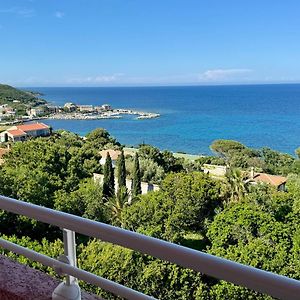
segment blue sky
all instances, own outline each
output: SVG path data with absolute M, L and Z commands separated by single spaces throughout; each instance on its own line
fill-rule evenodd
M 109 86 L 215 84 L 300 82 L 300 0 L 247 0 L 118 0 L 0 0 L 0 82 L 20 86 Z

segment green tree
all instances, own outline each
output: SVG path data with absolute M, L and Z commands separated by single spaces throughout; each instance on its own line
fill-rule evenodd
M 156 192 L 153 192 L 143 195 L 136 201 L 131 205 L 126 207 L 122 212 L 122 218 L 124 222 L 124 227 L 131 230 L 158 238 L 161 238 L 169 240 L 173 240 L 173 236 L 170 235 L 171 230 L 167 230 L 167 221 L 170 216 L 172 208 L 173 203 L 169 199 L 165 198 L 165 194 L 160 191 Z
M 229 153 L 232 151 L 240 151 L 246 149 L 246 148 L 242 143 L 232 140 L 216 140 L 210 145 L 211 150 L 215 152 L 222 157 L 228 157 Z
M 139 158 L 150 159 L 159 164 L 163 163 L 162 162 L 162 155 L 159 149 L 150 145 L 144 144 L 143 144 L 139 146 L 138 151 Z
M 121 186 L 113 197 L 109 198 L 109 200 L 106 204 L 106 205 L 108 209 L 108 214 L 110 217 L 111 224 L 115 226 L 124 227 L 123 217 L 122 212 L 125 207 L 131 204 L 131 203 L 127 189 L 123 186 Z
M 215 213 L 215 209 L 219 207 L 222 201 L 220 194 L 220 183 L 212 179 L 208 175 L 198 172 L 193 172 L 188 174 L 184 173 L 172 173 L 168 175 L 162 183 L 161 187 L 167 199 L 170 199 L 174 203 L 171 212 L 171 224 L 174 231 L 182 232 L 183 231 L 197 231 L 205 234 L 205 228 L 206 220 L 211 219 Z
M 88 145 L 99 150 L 103 149 L 105 145 L 109 144 L 113 146 L 120 146 L 120 144 L 113 138 L 110 135 L 105 129 L 101 128 L 96 128 L 95 130 L 91 132 L 86 135 L 86 141 Z
M 134 166 L 132 182 L 132 188 L 131 192 L 132 194 L 132 198 L 134 198 L 141 194 L 142 193 L 141 186 L 141 176 L 140 171 L 139 158 L 138 154 L 136 154 L 134 162 Z
M 164 169 L 151 159 L 139 159 L 141 180 L 145 182 L 154 183 L 158 184 L 164 179 L 165 175 Z
M 226 209 L 217 215 L 209 227 L 207 235 L 210 241 L 211 245 L 208 250 L 209 253 L 248 265 L 287 276 L 296 277 L 293 261 L 291 256 L 294 237 L 296 233 L 294 228 L 291 224 L 284 222 L 278 222 L 270 213 L 263 211 L 262 207 L 252 203 L 244 203 L 230 204 Z M 230 283 L 224 282 L 210 282 L 210 292 L 212 299 L 272 299 L 271 297 L 248 290 L 241 287 L 237 287 Z
M 182 158 L 176 158 L 173 154 L 172 152 L 166 150 L 161 153 L 162 157 L 162 167 L 163 167 L 165 172 L 167 173 L 172 172 L 179 172 L 183 171 L 183 165 L 184 159 Z
M 118 158 L 117 163 L 117 172 L 118 184 L 119 188 L 124 187 L 126 187 L 126 172 L 125 159 L 123 150 L 122 149 L 121 153 Z
M 215 140 L 210 147 L 211 150 L 218 154 L 221 158 L 225 159 L 227 164 L 235 168 L 246 168 L 253 167 L 262 168 L 262 162 L 260 158 L 260 152 L 256 150 L 249 148 L 245 146 L 239 142 L 231 140 Z
M 107 155 L 104 167 L 104 171 L 103 188 L 103 198 L 108 199 L 114 196 L 115 191 L 114 184 L 114 170 L 112 165 L 112 161 L 109 153 L 107 153 Z
M 69 193 L 60 190 L 55 193 L 54 202 L 54 207 L 55 209 L 80 216 L 86 217 L 86 218 L 102 222 L 106 222 L 106 213 L 104 208 L 104 204 L 102 196 L 102 189 L 100 185 L 96 183 L 94 183 L 92 179 L 87 179 L 80 182 L 78 189 Z
M 263 148 L 261 151 L 262 160 L 264 161 L 264 171 L 271 174 L 278 174 L 287 175 L 292 170 L 294 161 L 295 161 L 295 158 L 288 154 L 278 152 L 269 148 Z
M 236 168 L 228 168 L 226 174 L 226 181 L 229 192 L 230 198 L 230 200 L 234 202 L 238 202 L 243 200 L 247 192 L 247 188 L 246 177 L 244 173 L 240 170 Z
M 168 175 L 162 183 L 162 191 L 149 193 L 140 197 L 141 198 L 123 211 L 124 216 L 123 219 L 127 228 L 156 237 L 178 242 L 182 241 L 187 232 L 199 232 L 205 234 L 205 227 L 206 221 L 212 218 L 216 209 L 221 203 L 219 183 L 211 179 L 203 173 L 195 172 L 191 174 L 179 173 L 172 173 Z

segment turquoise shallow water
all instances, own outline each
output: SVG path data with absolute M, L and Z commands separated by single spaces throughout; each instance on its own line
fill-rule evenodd
M 295 149 L 300 146 L 300 84 L 289 85 L 284 85 L 215 86 L 183 87 L 135 87 L 113 88 L 28 88 L 44 94 L 44 98 L 56 104 L 63 104 L 68 101 L 74 102 L 78 104 L 99 104 L 108 103 L 117 108 L 130 108 L 162 113 L 159 119 L 143 120 L 136 120 L 131 117 L 117 120 L 46 120 L 45 123 L 52 125 L 54 129 L 66 129 L 83 135 L 97 127 L 105 128 L 122 143 L 128 145 L 137 145 L 144 142 L 155 145 L 160 148 L 197 154 L 210 154 L 209 146 L 214 139 L 234 139 L 242 142 L 249 146 L 257 148 L 265 146 L 293 154 Z

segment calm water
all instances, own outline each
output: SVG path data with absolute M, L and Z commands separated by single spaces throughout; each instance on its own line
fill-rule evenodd
M 137 145 L 143 142 L 151 144 L 160 148 L 197 154 L 210 154 L 209 145 L 216 139 L 232 139 L 240 141 L 249 146 L 257 148 L 265 146 L 293 154 L 295 149 L 300 146 L 300 84 L 293 85 L 263 85 L 241 86 L 213 86 L 191 87 L 149 87 L 103 88 L 29 88 L 43 93 L 45 99 L 53 103 L 61 105 L 68 101 L 74 102 L 78 104 L 91 104 L 96 105 L 108 103 L 117 108 L 130 108 L 161 113 L 161 117 L 157 119 L 145 120 L 135 120 L 129 117 L 125 119 L 115 120 L 48 120 L 44 122 L 52 125 L 54 129 L 65 129 L 83 135 L 98 127 L 105 128 L 122 143 L 128 145 Z

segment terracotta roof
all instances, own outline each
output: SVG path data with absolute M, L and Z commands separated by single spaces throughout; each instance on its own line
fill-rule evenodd
M 19 125 L 15 126 L 17 127 L 17 129 L 27 132 L 25 131 L 31 131 L 45 129 L 49 129 L 49 126 L 45 124 L 41 123 L 34 123 L 34 124 Z
M 3 155 L 9 152 L 9 149 L 5 148 L 0 148 L 0 157 L 1 159 Z
M 27 133 L 22 130 L 17 129 L 15 130 L 7 130 L 8 133 L 13 136 L 22 136 L 27 135 L 25 134 Z
M 106 158 L 107 156 L 107 154 L 108 152 L 112 160 L 116 160 L 121 153 L 121 151 L 117 150 L 110 149 L 106 150 L 103 150 L 99 152 L 102 158 Z
M 266 174 L 267 173 L 256 173 L 254 176 L 253 181 L 258 182 L 262 182 L 270 184 L 278 187 L 279 186 L 287 181 L 287 178 L 282 176 Z

